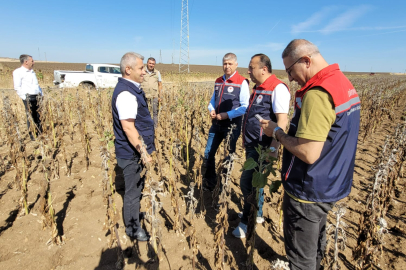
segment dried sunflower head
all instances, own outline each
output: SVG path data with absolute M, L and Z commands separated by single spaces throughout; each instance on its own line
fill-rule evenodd
M 159 189 L 159 185 L 160 186 L 158 182 L 154 180 L 152 181 L 151 181 L 150 185 L 151 189 L 155 190 L 156 191 L 160 190 Z

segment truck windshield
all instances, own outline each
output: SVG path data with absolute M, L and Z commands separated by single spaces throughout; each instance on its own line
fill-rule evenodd
M 87 63 L 86 68 L 85 70 L 89 72 L 94 72 L 93 67 L 93 66 L 88 64 Z

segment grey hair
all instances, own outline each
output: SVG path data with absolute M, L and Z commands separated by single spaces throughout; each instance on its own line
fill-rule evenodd
M 139 59 L 144 60 L 144 56 L 143 56 L 140 54 L 133 52 L 126 52 L 128 53 L 124 54 L 122 58 L 121 57 L 120 66 L 121 74 L 124 75 L 126 67 L 132 67 L 135 65 L 136 59 Z
M 223 58 L 223 62 L 227 60 L 235 60 L 233 61 L 237 62 L 237 56 L 233 53 L 229 53 L 225 54 Z
M 320 54 L 318 47 L 309 41 L 304 39 L 293 39 L 287 46 L 284 50 L 282 54 L 282 58 L 285 58 L 289 56 L 294 59 L 297 59 L 306 55 Z
M 21 55 L 20 55 L 19 59 L 21 64 L 24 64 L 24 62 L 30 60 L 28 59 L 33 57 L 31 55 L 23 54 Z

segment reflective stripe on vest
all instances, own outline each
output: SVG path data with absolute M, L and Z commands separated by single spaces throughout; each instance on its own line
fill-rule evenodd
M 234 75 L 228 79 L 224 81 L 223 76 L 216 79 L 214 87 L 215 99 L 215 110 L 217 114 L 227 112 L 237 108 L 241 106 L 240 101 L 240 97 L 241 87 L 243 82 L 248 80 L 242 76 L 236 71 Z M 232 123 L 241 123 L 242 116 L 231 119 L 219 120 L 213 119 L 212 122 L 219 125 L 229 125 Z
M 271 144 L 272 138 L 264 134 L 259 122 L 255 117 L 256 114 L 259 114 L 263 119 L 267 120 L 271 120 L 276 122 L 276 116 L 273 112 L 272 103 L 272 93 L 276 87 L 278 85 L 282 83 L 289 89 L 285 84 L 274 75 L 272 75 L 264 81 L 261 85 L 255 86 L 251 95 L 249 105 L 247 109 L 244 117 L 243 130 L 243 146 L 248 147 L 255 147 L 259 144 L 267 147 Z
M 316 87 L 321 87 L 330 94 L 333 100 L 336 114 L 336 118 L 335 122 L 331 127 L 319 158 L 314 164 L 307 164 L 293 155 L 285 148 L 283 154 L 282 177 L 285 190 L 289 193 L 298 198 L 306 201 L 323 202 L 335 202 L 345 197 L 350 193 L 353 176 L 356 149 L 358 137 L 360 116 L 360 101 L 358 95 L 350 82 L 339 69 L 337 64 L 326 67 L 309 80 L 303 88 L 296 92 L 295 103 L 295 111 L 288 134 L 291 136 L 295 136 L 301 112 L 302 104 L 302 100 L 306 92 Z

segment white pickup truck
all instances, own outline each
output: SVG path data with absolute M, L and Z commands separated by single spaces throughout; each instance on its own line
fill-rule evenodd
M 119 66 L 106 64 L 87 64 L 85 71 L 77 71 L 55 70 L 54 73 L 54 85 L 60 88 L 72 88 L 77 87 L 90 88 L 88 89 L 95 88 L 97 89 L 102 88 L 113 88 L 116 86 L 119 77 L 122 77 Z

